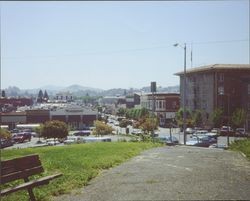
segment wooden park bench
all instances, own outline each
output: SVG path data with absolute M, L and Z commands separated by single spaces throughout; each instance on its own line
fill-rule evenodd
M 36 200 L 34 194 L 32 190 L 35 187 L 47 184 L 49 184 L 50 180 L 54 179 L 60 176 L 62 176 L 62 174 L 56 174 L 36 179 L 30 181 L 29 178 L 30 176 L 42 173 L 44 170 L 38 155 L 28 155 L 30 156 L 26 156 L 9 160 L 1 161 L 1 177 L 0 179 L 1 187 L 5 184 L 9 182 L 15 181 L 20 179 L 24 179 L 24 183 L 17 185 L 16 186 L 4 189 L 1 189 L 1 196 L 7 195 L 14 192 L 21 190 L 27 189 L 29 194 L 30 198 L 31 201 L 35 201 Z

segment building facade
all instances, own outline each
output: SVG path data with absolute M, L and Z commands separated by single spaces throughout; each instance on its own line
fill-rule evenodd
M 74 129 L 81 129 L 87 126 L 91 126 L 93 125 L 95 120 L 97 120 L 97 115 L 98 115 L 97 111 L 92 110 L 79 107 L 64 107 L 66 108 L 50 109 L 32 109 L 22 112 L 0 113 L 0 124 L 3 125 L 8 125 L 10 129 L 11 129 L 15 128 L 17 124 L 41 124 L 51 120 L 59 120 L 65 122 L 69 126 Z
M 150 111 L 155 113 L 159 119 L 159 125 L 164 127 L 168 126 L 169 122 L 173 120 L 175 117 L 176 112 L 179 110 L 180 106 L 180 95 L 177 93 L 155 93 L 153 96 L 152 93 L 146 93 L 148 94 L 143 94 L 142 93 L 140 103 L 141 101 L 141 107 L 143 107 L 149 110 Z M 153 107 L 155 101 L 155 106 L 153 110 Z
M 186 91 L 186 97 L 185 106 L 192 111 L 196 110 L 200 110 L 205 111 L 207 120 L 216 108 L 222 108 L 224 112 L 224 123 L 228 122 L 234 111 L 238 108 L 241 108 L 248 112 L 248 117 L 245 125 L 248 130 L 250 129 L 250 64 L 215 64 L 213 65 L 203 66 L 198 68 L 188 69 L 186 72 L 186 83 L 185 87 Z M 184 88 L 184 72 L 176 73 L 180 78 L 181 106 L 185 103 L 183 102 Z

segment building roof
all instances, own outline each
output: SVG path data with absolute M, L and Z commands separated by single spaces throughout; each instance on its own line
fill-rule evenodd
M 249 70 L 250 72 L 250 64 L 214 64 L 212 65 L 202 66 L 194 68 L 188 69 L 186 71 L 187 74 L 192 73 L 196 73 L 209 71 L 216 70 Z M 184 71 L 180 72 L 174 74 L 179 76 L 184 74 Z

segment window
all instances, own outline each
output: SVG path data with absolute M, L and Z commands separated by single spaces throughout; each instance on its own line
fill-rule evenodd
M 219 81 L 222 82 L 224 81 L 224 74 L 220 73 L 219 76 Z
M 177 105 L 176 101 L 173 101 L 172 104 L 172 108 L 175 109 Z
M 219 86 L 218 89 L 218 94 L 220 95 L 224 95 L 224 87 L 223 86 Z

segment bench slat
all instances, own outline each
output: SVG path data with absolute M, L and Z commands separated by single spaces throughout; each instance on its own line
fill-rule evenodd
M 38 186 L 44 185 L 49 183 L 49 181 L 58 177 L 62 176 L 62 175 L 60 172 L 59 174 L 55 174 L 53 175 L 47 176 L 34 180 L 27 182 L 24 183 L 14 187 L 5 189 L 3 190 L 1 190 L 1 196 L 7 195 L 11 193 L 15 192 L 19 190 L 27 189 L 28 188 L 32 188 Z
M 44 170 L 42 166 L 37 166 L 39 167 L 36 167 L 20 171 L 16 171 L 8 174 L 3 175 L 1 178 L 1 184 L 3 184 L 13 181 L 20 179 L 28 178 L 30 176 L 37 174 L 42 173 Z
M 3 175 L 11 173 L 17 171 L 21 171 L 25 169 L 29 169 L 34 167 L 41 166 L 41 162 L 38 155 L 28 155 L 30 156 L 26 156 L 18 158 L 2 161 L 1 162 L 1 173 L 2 177 Z

